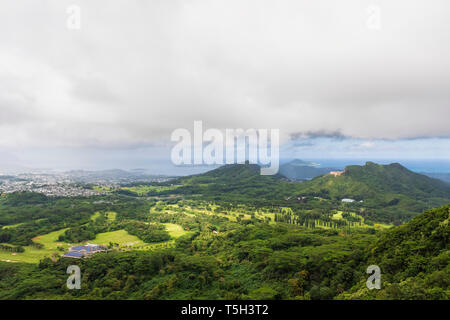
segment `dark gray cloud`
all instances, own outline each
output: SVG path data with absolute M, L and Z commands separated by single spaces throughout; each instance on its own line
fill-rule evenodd
M 309 142 L 294 141 L 292 144 L 293 147 L 300 148 L 311 147 L 315 145 L 315 143 Z
M 329 138 L 339 140 L 350 138 L 350 137 L 343 135 L 340 130 L 332 131 L 322 130 L 319 130 L 315 131 L 298 132 L 290 134 L 290 138 L 291 140 L 304 139 L 312 139 L 325 138 Z

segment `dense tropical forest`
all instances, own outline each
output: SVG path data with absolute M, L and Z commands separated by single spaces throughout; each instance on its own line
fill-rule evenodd
M 106 195 L 86 198 L 51 198 L 35 193 L 13 193 L 0 197 L 0 299 L 448 299 L 450 295 L 450 204 L 450 185 L 412 172 L 398 164 L 384 166 L 368 163 L 364 166 L 350 166 L 339 176 L 323 175 L 306 182 L 293 182 L 282 176 L 261 176 L 257 165 L 230 165 L 199 175 L 180 178 L 160 183 L 137 183 L 114 188 L 104 188 Z M 74 259 L 61 257 L 71 246 L 88 242 L 106 245 L 108 250 L 83 259 Z M 67 290 L 67 266 L 78 264 L 82 272 L 81 290 Z M 368 265 L 377 265 L 381 268 L 382 289 L 369 290 L 366 286 Z

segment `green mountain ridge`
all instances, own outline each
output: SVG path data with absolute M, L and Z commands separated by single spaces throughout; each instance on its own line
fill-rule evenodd
M 324 174 L 307 181 L 296 182 L 290 181 L 280 174 L 272 176 L 260 176 L 260 167 L 255 164 L 238 164 L 226 165 L 202 174 L 178 178 L 167 183 L 172 186 L 166 190 L 151 195 L 166 195 L 177 194 L 187 196 L 201 196 L 212 201 L 237 201 L 243 203 L 249 203 L 267 205 L 294 206 L 301 210 L 308 210 L 319 207 L 328 212 L 333 209 L 342 210 L 342 199 L 347 198 L 357 200 L 353 203 L 345 205 L 348 210 L 361 214 L 370 220 L 389 223 L 395 220 L 399 223 L 407 221 L 415 215 L 429 209 L 441 206 L 450 203 L 450 185 L 438 180 L 411 171 L 397 163 L 382 165 L 371 162 L 367 162 L 364 166 L 354 165 L 347 166 L 341 175 Z M 307 203 L 303 206 L 296 202 L 304 198 Z
M 292 193 L 292 184 L 288 182 L 286 178 L 279 174 L 270 176 L 260 174 L 260 166 L 255 164 L 229 164 L 202 174 L 179 178 L 169 183 L 174 184 L 182 185 L 172 191 L 168 191 L 165 193 L 188 194 L 201 194 L 207 197 L 217 199 L 221 199 L 225 198 L 230 199 L 247 198 L 264 199 L 279 199 Z
M 289 185 L 292 191 L 306 191 L 311 193 L 324 191 L 330 195 L 332 199 L 339 199 L 353 197 L 357 200 L 364 200 L 364 198 L 376 197 L 379 193 L 385 193 L 403 195 L 421 200 L 432 198 L 445 198 L 450 199 L 450 185 L 438 180 L 411 171 L 397 163 L 382 165 L 371 162 L 367 162 L 364 166 L 355 165 L 347 166 L 342 175 L 336 176 L 325 174 L 308 181 L 294 183 L 286 181 L 285 177 L 279 174 L 272 176 L 262 176 L 259 172 L 260 167 L 255 164 L 238 164 L 226 165 L 203 174 L 180 178 L 179 182 L 190 184 L 212 184 L 238 188 L 252 182 L 257 186 L 270 182 L 276 185 Z
M 338 201 L 344 198 L 348 198 L 363 202 L 364 210 L 374 210 L 373 214 L 379 217 L 389 215 L 398 215 L 404 217 L 408 217 L 434 207 L 439 207 L 450 202 L 450 186 L 444 182 L 411 171 L 397 163 L 386 165 L 382 165 L 368 162 L 363 166 L 354 165 L 347 166 L 342 174 L 337 176 L 327 174 L 298 184 L 299 195 L 310 195 Z
M 427 196 L 446 197 L 450 196 L 450 185 L 447 184 L 441 181 L 409 170 L 398 163 L 394 163 L 387 165 L 381 165 L 371 162 L 367 162 L 365 166 L 347 166 L 343 175 L 356 179 L 359 181 L 379 190 L 408 194 L 413 194 L 418 197 L 425 195 Z

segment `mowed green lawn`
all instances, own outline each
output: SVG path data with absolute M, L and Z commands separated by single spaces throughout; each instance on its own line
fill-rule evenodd
M 143 244 L 143 241 L 134 235 L 130 235 L 127 231 L 123 230 L 119 230 L 115 231 L 102 233 L 97 234 L 96 239 L 89 241 L 96 244 L 108 245 L 110 242 L 119 244 L 119 246 L 133 246 Z
M 110 211 L 112 212 L 107 212 L 107 217 L 109 221 L 115 221 L 116 219 L 117 213 L 115 212 Z
M 359 217 L 362 224 L 363 225 L 357 227 L 361 227 L 365 228 L 369 227 L 373 227 L 377 229 L 385 229 L 390 228 L 394 225 L 392 224 L 376 223 L 372 226 L 367 224 L 364 222 L 364 218 L 360 216 L 353 212 L 349 213 L 354 217 Z M 343 213 L 343 211 L 335 211 L 337 212 L 333 214 L 332 219 L 339 220 L 345 220 L 342 215 Z
M 3 226 L 2 229 L 5 229 L 14 228 L 23 224 L 24 223 L 18 223 L 16 224 Z
M 38 249 L 31 247 L 24 247 L 26 252 L 20 253 L 13 253 L 4 251 L 0 251 L 0 261 L 13 262 L 36 263 L 40 263 L 38 262 L 45 257 L 50 257 L 53 251 L 46 249 Z
M 21 253 L 13 253 L 0 250 L 0 260 L 10 262 L 38 263 L 38 262 L 45 257 L 51 257 L 52 254 L 57 254 L 59 255 L 63 253 L 62 251 L 58 251 L 56 247 L 63 247 L 67 250 L 71 245 L 66 243 L 57 241 L 59 236 L 67 230 L 67 228 L 56 231 L 50 233 L 45 235 L 39 236 L 33 239 L 36 242 L 43 244 L 44 248 L 40 249 L 30 246 L 24 246 L 25 252 Z
M 189 231 L 185 231 L 180 225 L 169 223 L 164 223 L 162 224 L 166 227 L 166 231 L 170 234 L 171 237 L 176 238 L 177 238 L 187 233 Z
M 33 238 L 33 241 L 43 244 L 44 248 L 40 249 L 30 246 L 24 247 L 25 252 L 21 253 L 13 253 L 0 250 L 0 260 L 10 262 L 39 263 L 39 261 L 46 257 L 50 257 L 53 255 L 60 256 L 72 246 L 77 245 L 58 241 L 58 237 L 68 229 L 66 228 Z M 105 245 L 109 245 L 111 243 L 117 244 L 123 248 L 145 247 L 147 250 L 158 244 L 147 244 L 134 235 L 130 235 L 126 230 L 118 230 L 116 231 L 101 233 L 97 234 L 96 238 L 86 242 Z M 164 223 L 167 231 L 173 238 L 177 238 L 187 233 L 181 226 L 169 223 Z M 112 212 L 108 214 L 108 219 L 114 219 L 116 213 Z M 173 242 L 173 240 L 164 242 L 168 244 Z M 58 250 L 58 247 L 64 248 L 64 251 Z
M 43 244 L 45 248 L 50 249 L 55 249 L 59 246 L 69 246 L 69 244 L 62 242 L 58 242 L 58 240 L 59 236 L 63 234 L 68 228 L 63 229 L 59 230 L 31 239 L 34 241 Z
M 114 221 L 116 218 L 117 213 L 116 212 L 108 211 L 110 212 L 106 212 L 107 219 L 110 221 Z M 91 220 L 93 221 L 99 217 L 101 213 L 100 212 L 96 212 L 91 216 Z
M 57 231 L 34 238 L 33 240 L 44 245 L 44 248 L 40 249 L 30 246 L 24 246 L 25 252 L 21 253 L 13 253 L 0 250 L 0 260 L 10 262 L 39 263 L 39 261 L 46 257 L 50 257 L 53 255 L 61 255 L 65 252 L 72 246 L 77 245 L 63 242 L 58 242 L 58 237 L 68 229 L 62 229 Z M 117 231 L 109 232 L 97 234 L 97 237 L 93 240 L 86 242 L 108 245 L 110 242 L 119 244 L 119 246 L 124 247 L 129 246 L 142 245 L 143 243 L 140 239 L 127 233 L 125 230 L 119 230 Z M 57 247 L 61 247 L 65 249 L 64 251 L 59 251 Z
M 140 186 L 127 187 L 123 187 L 120 189 L 133 192 L 139 195 L 140 196 L 146 195 L 147 193 L 152 191 L 159 192 L 171 190 L 175 190 L 176 188 L 181 187 L 181 185 L 167 186 L 158 186 L 138 185 Z

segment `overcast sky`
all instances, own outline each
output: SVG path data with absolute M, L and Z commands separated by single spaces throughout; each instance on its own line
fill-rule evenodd
M 346 0 L 342 1 L 328 0 L 252 0 L 179 0 L 110 0 L 106 1 L 78 0 L 1 0 L 0 5 L 0 154 L 4 162 L 43 166 L 46 162 L 54 166 L 63 161 L 70 166 L 95 161 L 89 150 L 101 149 L 116 155 L 123 151 L 131 158 L 155 153 L 162 159 L 170 153 L 161 151 L 175 128 L 192 129 L 194 120 L 201 120 L 207 128 L 279 128 L 286 153 L 293 157 L 350 156 L 400 157 L 450 158 L 450 22 L 450 3 L 446 0 Z M 69 29 L 66 24 L 72 16 L 66 11 L 71 4 L 81 8 L 81 29 Z M 330 154 L 330 146 L 339 147 Z

